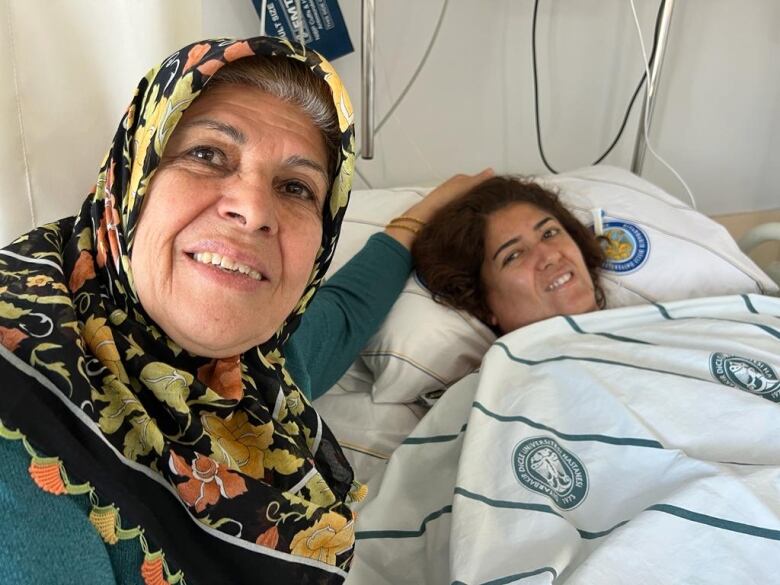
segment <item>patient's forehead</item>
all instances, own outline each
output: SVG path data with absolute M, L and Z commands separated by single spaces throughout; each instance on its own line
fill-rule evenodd
M 552 213 L 531 203 L 519 202 L 510 204 L 490 214 L 487 218 L 485 229 L 485 243 L 502 243 L 504 238 L 528 236 L 541 227 L 544 220 L 558 221 Z

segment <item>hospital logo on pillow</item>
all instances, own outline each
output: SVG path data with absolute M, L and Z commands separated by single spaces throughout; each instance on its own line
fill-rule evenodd
M 640 268 L 645 262 L 649 255 L 649 241 L 644 231 L 634 224 L 618 220 L 612 220 L 603 222 L 603 235 L 605 239 L 601 240 L 601 246 L 605 253 L 606 258 L 602 266 L 603 269 L 617 273 L 630 273 Z
M 547 437 L 533 437 L 520 442 L 513 450 L 512 462 L 515 475 L 518 481 L 529 490 L 548 497 L 561 509 L 568 510 L 575 508 L 585 499 L 588 491 L 588 478 L 584 465 L 572 452 L 565 449 L 554 439 Z
M 780 403 L 780 380 L 771 366 L 764 362 L 733 355 L 714 353 L 710 357 L 710 370 L 712 375 L 723 384 L 749 392 Z

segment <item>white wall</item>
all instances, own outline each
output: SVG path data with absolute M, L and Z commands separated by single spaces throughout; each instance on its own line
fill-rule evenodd
M 677 0 L 651 139 L 659 152 L 683 175 L 699 201 L 699 209 L 708 214 L 780 208 L 780 3 L 775 0 Z M 440 35 L 427 64 L 407 98 L 377 138 L 375 160 L 359 162 L 359 169 L 374 186 L 428 183 L 461 171 L 475 171 L 490 165 L 503 172 L 544 173 L 536 147 L 533 121 L 530 46 L 532 0 L 450 0 Z M 543 139 L 548 160 L 561 171 L 582 166 L 594 161 L 612 140 L 643 67 L 628 0 L 541 0 L 537 33 Z M 403 88 L 423 54 L 442 5 L 441 0 L 377 0 L 377 114 L 380 119 Z M 242 36 L 256 34 L 258 27 L 250 0 L 203 0 L 204 34 Z M 360 111 L 360 55 L 356 52 L 334 62 Z M 648 153 L 644 176 L 684 199 L 684 189 Z M 607 163 L 630 167 L 639 108 L 635 107 L 626 135 Z M 339 0 L 355 47 L 360 47 L 360 0 Z M 647 42 L 651 43 L 657 0 L 635 0 Z
M 33 217 L 37 225 L 76 213 L 97 178 L 97 173 L 121 117 L 138 82 L 152 66 L 174 50 L 201 37 L 201 4 L 187 0 L 132 0 L 7 0 L 0 2 L 0 127 L 0 247 L 33 226 Z
M 163 56 L 186 43 L 208 36 L 252 36 L 260 27 L 250 0 L 8 0 L 0 3 L 0 171 L 0 246 L 32 226 L 32 213 L 39 223 L 74 213 L 92 184 L 113 132 L 139 78 Z M 659 150 L 687 179 L 706 214 L 780 208 L 780 3 L 775 0 L 678 0 L 652 137 Z M 544 172 L 535 146 L 530 79 L 530 23 L 533 0 L 451 0 L 437 44 L 414 88 L 378 137 L 375 160 L 359 162 L 360 170 L 374 186 L 433 183 L 459 171 L 475 171 L 490 165 L 502 172 Z M 543 132 L 548 158 L 562 170 L 589 164 L 609 142 L 642 69 L 627 0 L 542 0 L 538 33 Z M 441 8 L 441 0 L 377 0 L 377 114 L 381 117 L 407 82 L 424 51 Z M 360 112 L 360 56 L 357 52 L 335 61 Z M 354 44 L 359 48 L 360 0 L 340 0 Z M 683 194 L 675 180 L 648 157 L 645 176 L 673 193 Z M 634 119 L 629 134 L 608 162 L 628 167 L 633 146 Z M 657 0 L 636 0 L 646 36 L 651 35 Z

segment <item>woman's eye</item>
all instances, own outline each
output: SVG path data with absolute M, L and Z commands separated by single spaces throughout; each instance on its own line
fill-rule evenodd
M 543 239 L 548 239 L 557 235 L 560 233 L 560 228 L 556 227 L 546 229 L 543 235 Z
M 308 187 L 305 183 L 298 181 L 289 181 L 282 183 L 281 188 L 282 192 L 287 195 L 306 200 L 314 200 L 315 196 L 313 190 Z
M 513 251 L 506 256 L 501 266 L 505 266 L 522 256 L 525 251 L 521 249 Z
M 203 146 L 199 146 L 189 150 L 189 155 L 196 160 L 211 164 L 217 164 L 221 163 L 224 157 L 219 150 L 211 147 Z

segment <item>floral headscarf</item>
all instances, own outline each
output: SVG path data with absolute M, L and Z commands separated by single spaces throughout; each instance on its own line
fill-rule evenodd
M 79 481 L 90 491 L 94 506 L 90 518 L 108 543 L 137 526 L 150 567 L 163 553 L 168 576 L 182 570 L 188 582 L 238 582 L 341 583 L 351 561 L 354 541 L 353 516 L 346 503 L 354 476 L 336 440 L 286 372 L 281 347 L 296 325 L 329 267 L 349 196 L 354 160 L 353 116 L 349 99 L 332 67 L 319 55 L 278 39 L 255 38 L 243 41 L 225 40 L 205 41 L 180 49 L 142 79 L 120 124 L 92 192 L 77 217 L 39 227 L 0 251 L 0 374 L 8 384 L 0 393 L 0 434 L 22 436 L 36 457 L 30 471 L 37 483 L 52 493 L 71 492 Z M 235 359 L 209 360 L 188 354 L 168 338 L 143 312 L 134 286 L 129 258 L 143 200 L 166 144 L 186 108 L 195 100 L 211 76 L 227 63 L 254 55 L 272 55 L 302 61 L 331 88 L 342 134 L 336 179 L 325 203 L 322 242 L 306 290 L 290 316 L 269 341 Z

